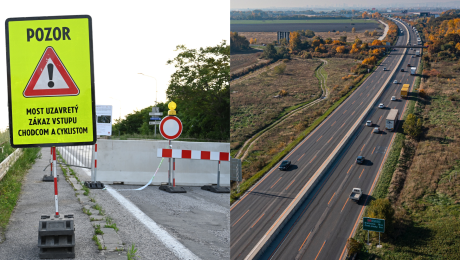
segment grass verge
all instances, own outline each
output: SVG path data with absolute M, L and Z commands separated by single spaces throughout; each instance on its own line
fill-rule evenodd
M 287 147 L 277 154 L 273 158 L 269 163 L 258 172 L 250 178 L 241 184 L 239 188 L 240 192 L 238 194 L 235 189 L 231 192 L 230 203 L 232 204 L 238 199 L 259 180 L 272 168 L 283 158 L 307 136 L 320 124 L 345 100 L 368 78 L 377 67 L 376 65 L 371 72 L 364 77 L 357 83 L 355 85 L 352 90 L 333 104 L 323 115 L 318 118 L 305 130 L 293 141 L 287 145 Z M 379 60 L 379 65 L 381 62 Z
M 40 148 L 24 148 L 23 153 L 17 160 L 10 168 L 6 174 L 0 182 L 0 235 L 4 236 L 3 235 L 4 230 L 8 224 L 11 214 L 13 210 L 16 205 L 22 186 L 22 182 L 25 176 L 39 155 Z

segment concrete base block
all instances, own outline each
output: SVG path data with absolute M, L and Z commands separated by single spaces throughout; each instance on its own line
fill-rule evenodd
M 186 193 L 186 190 L 182 187 L 166 185 L 160 185 L 159 189 L 170 193 Z
M 44 175 L 42 180 L 44 181 L 42 182 L 54 182 L 54 176 L 50 175 Z M 59 181 L 59 175 L 57 175 L 57 181 Z
M 230 193 L 230 189 L 228 187 L 224 187 L 215 185 L 205 185 L 200 188 L 203 190 L 205 190 L 216 193 Z

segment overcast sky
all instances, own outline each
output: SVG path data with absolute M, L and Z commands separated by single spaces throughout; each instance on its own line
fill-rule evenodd
M 3 3 L 0 12 L 0 20 L 4 21 L 8 18 L 19 17 L 69 15 L 87 14 L 92 17 L 93 26 L 94 64 L 96 95 L 96 105 L 113 105 L 113 118 L 119 118 L 121 109 L 121 116 L 154 104 L 155 98 L 155 79 L 137 74 L 142 73 L 155 77 L 158 84 L 158 101 L 166 101 L 165 93 L 171 75 L 176 69 L 171 65 L 166 65 L 167 59 L 173 59 L 178 53 L 173 51 L 177 45 L 183 44 L 190 48 L 195 48 L 218 45 L 224 39 L 229 44 L 230 17 L 229 17 L 229 1 L 200 0 L 196 1 L 179 0 L 175 1 L 140 1 L 136 0 L 124 1 L 88 1 L 84 0 L 58 1 L 10 1 Z M 8 124 L 6 59 L 5 38 L 5 26 L 0 26 L 4 51 L 0 52 L 0 80 L 3 84 L 3 89 L 0 93 L 0 130 L 4 130 Z
M 282 1 L 276 0 L 231 0 L 231 9 L 240 8 L 269 8 L 276 7 L 274 8 L 291 7 L 307 7 L 318 6 L 327 7 L 325 6 L 334 7 L 344 7 L 344 4 L 349 7 L 356 5 L 373 6 L 377 8 L 381 6 L 384 7 L 391 5 L 400 4 L 406 5 L 407 4 L 411 4 L 411 6 L 418 7 L 420 3 L 421 8 L 427 4 L 431 6 L 435 3 L 439 4 L 446 3 L 452 3 L 456 2 L 455 5 L 460 6 L 460 1 L 452 0 L 438 0 L 434 1 L 418 0 L 387 0 L 383 1 L 369 0 L 324 0 L 320 1 L 314 0 L 286 0 Z

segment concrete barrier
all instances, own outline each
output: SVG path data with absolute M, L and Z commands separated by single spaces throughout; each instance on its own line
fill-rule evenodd
M 4 160 L 0 163 L 0 181 L 4 177 L 9 169 L 10 166 L 16 162 L 16 161 L 23 152 L 23 150 L 19 148 L 20 149 L 17 149 Z
M 123 182 L 124 184 L 145 185 L 153 175 L 159 165 L 162 158 L 157 158 L 157 148 L 169 148 L 168 141 L 134 140 L 103 140 L 99 139 L 97 143 L 98 145 L 98 159 L 96 180 L 106 184 L 111 184 L 115 182 Z M 175 173 L 176 185 L 185 186 L 200 186 L 212 184 L 217 184 L 217 176 L 218 162 L 205 160 L 176 159 L 175 168 Z M 172 149 L 195 150 L 223 152 L 230 152 L 230 143 L 191 142 L 172 141 Z M 161 166 L 151 185 L 158 185 L 168 181 L 168 161 L 165 157 Z M 230 186 L 230 163 L 222 161 L 221 164 L 220 185 L 225 186 Z

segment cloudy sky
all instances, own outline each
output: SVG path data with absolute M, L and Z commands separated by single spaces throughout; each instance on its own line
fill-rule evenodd
M 123 1 L 89 1 L 85 0 L 57 1 L 44 1 L 10 1 L 3 3 L 0 12 L 0 20 L 4 21 L 8 18 L 15 17 L 49 16 L 86 14 L 92 17 L 93 31 L 96 101 L 96 105 L 113 105 L 113 113 L 114 119 L 127 114 L 154 104 L 155 98 L 155 79 L 137 74 L 142 73 L 156 78 L 158 90 L 158 101 L 165 101 L 166 97 L 165 93 L 171 75 L 174 71 L 174 66 L 166 65 L 167 59 L 173 59 L 178 53 L 173 51 L 177 45 L 183 44 L 190 48 L 195 48 L 218 45 L 223 39 L 229 43 L 229 1 L 217 1 L 209 0 L 189 1 L 185 0 L 171 1 L 141 1 L 137 0 Z M 0 82 L 3 82 L 3 88 L 0 92 L 0 130 L 4 130 L 8 126 L 6 56 L 6 50 L 4 45 L 4 51 L 0 53 Z M 5 27 L 1 26 L 0 33 L 5 44 Z

